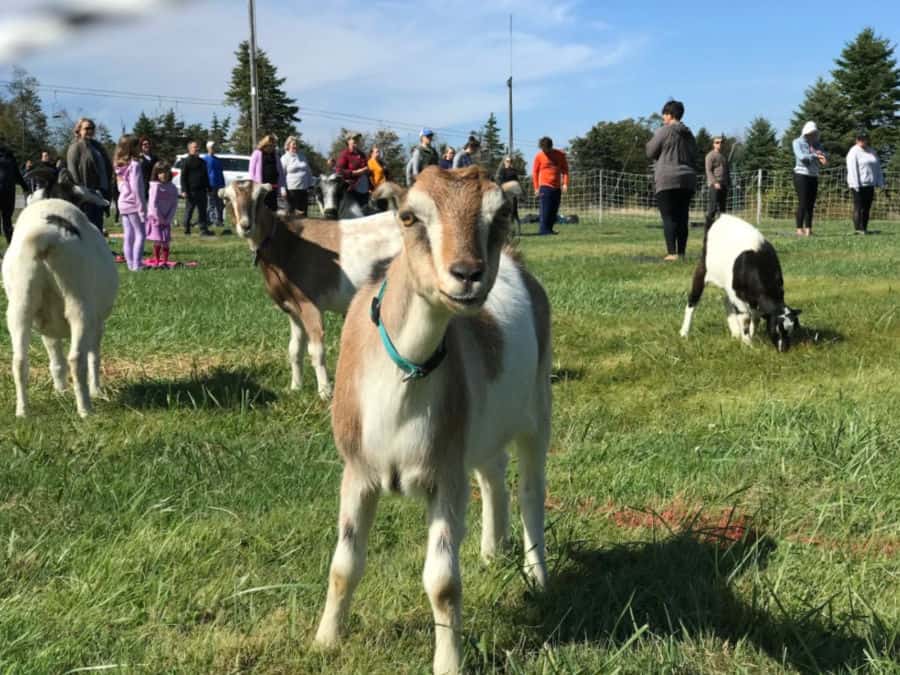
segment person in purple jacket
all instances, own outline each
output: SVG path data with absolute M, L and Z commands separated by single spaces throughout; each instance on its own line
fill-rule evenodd
M 148 201 L 147 218 L 147 237 L 153 244 L 153 257 L 150 261 L 150 266 L 159 269 L 168 269 L 171 235 L 171 227 L 178 204 L 178 190 L 172 182 L 172 173 L 170 165 L 163 161 L 158 161 L 152 170 L 152 176 Z
M 127 133 L 120 138 L 115 152 L 114 163 L 118 193 L 117 208 L 121 215 L 124 235 L 124 255 L 129 271 L 139 271 L 143 263 L 143 249 L 145 238 L 145 226 L 147 203 L 141 167 L 141 151 L 138 137 Z
M 286 184 L 283 166 L 278 157 L 277 153 L 278 137 L 273 134 L 268 134 L 261 139 L 251 155 L 249 166 L 249 175 L 251 180 L 258 183 L 269 184 L 270 190 L 265 199 L 265 203 L 272 212 L 277 211 L 277 198 L 280 190 L 285 189 Z

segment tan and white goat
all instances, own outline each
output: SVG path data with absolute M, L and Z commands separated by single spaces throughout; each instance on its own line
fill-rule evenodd
M 302 382 L 302 356 L 307 347 L 315 371 L 319 396 L 327 400 L 332 393 L 325 364 L 324 341 L 324 310 L 344 315 L 357 288 L 380 274 L 401 248 L 401 238 L 391 213 L 383 213 L 365 218 L 338 221 L 307 218 L 272 212 L 263 204 L 268 186 L 245 180 L 235 181 L 219 192 L 231 208 L 237 233 L 247 239 L 262 272 L 269 297 L 289 316 L 291 332 L 289 354 L 292 374 L 291 389 L 300 389 Z
M 341 488 L 337 546 L 331 565 L 327 599 L 315 641 L 323 645 L 335 645 L 365 563 L 367 539 L 381 490 L 426 496 L 429 533 L 423 579 L 435 620 L 434 672 L 455 673 L 461 668 L 461 587 L 459 559 L 469 487 L 468 472 L 475 471 L 483 501 L 482 556 L 489 560 L 508 535 L 509 503 L 505 481 L 507 444 L 514 443 L 519 454 L 519 496 L 524 528 L 525 571 L 538 587 L 545 586 L 544 519 L 545 469 L 551 418 L 551 356 L 549 302 L 542 287 L 504 247 L 511 215 L 508 197 L 476 167 L 450 171 L 427 168 L 408 192 L 391 185 L 404 249 L 391 263 L 384 278 L 359 290 L 349 309 L 342 334 L 332 415 L 334 438 L 345 465 Z M 399 362 L 388 355 L 387 342 L 392 344 Z

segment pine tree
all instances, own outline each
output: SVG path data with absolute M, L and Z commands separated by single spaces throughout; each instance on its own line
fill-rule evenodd
M 157 126 L 154 120 L 149 117 L 142 111 L 139 116 L 133 127 L 132 132 L 135 135 L 139 137 L 146 137 L 150 139 L 152 143 L 156 144 Z M 154 152 L 159 149 L 156 147 Z
M 186 152 L 187 141 L 184 122 L 177 117 L 173 109 L 171 109 L 156 118 L 156 136 L 155 151 L 157 155 L 167 161 L 174 162 L 176 156 Z M 190 139 L 199 141 L 202 139 Z
M 713 138 L 704 126 L 700 128 L 695 135 L 696 149 L 695 168 L 699 174 L 705 172 L 705 156 L 712 150 L 713 144 Z
M 739 161 L 735 167 L 742 171 L 756 171 L 760 169 L 767 171 L 775 169 L 779 156 L 779 150 L 775 129 L 765 117 L 757 116 L 752 121 L 747 131 Z
M 285 78 L 277 77 L 277 70 L 263 50 L 257 50 L 256 61 L 259 115 L 258 136 L 270 133 L 276 134 L 282 143 L 289 135 L 299 136 L 295 124 L 301 121 L 297 114 L 299 110 L 295 100 L 288 97 L 283 88 Z M 233 69 L 229 88 L 225 95 L 226 102 L 238 108 L 239 114 L 237 125 L 232 136 L 232 144 L 235 150 L 246 153 L 252 150 L 251 115 L 249 52 L 249 43 L 243 40 L 235 53 L 238 63 Z
M 652 119 L 633 119 L 629 118 L 615 122 L 599 122 L 592 127 L 584 137 L 576 137 L 570 141 L 571 162 L 575 171 L 586 172 L 600 169 L 640 173 L 647 172 L 648 163 L 645 156 L 644 147 L 653 134 L 651 128 L 656 122 Z
M 38 80 L 19 67 L 13 67 L 13 80 L 6 86 L 11 96 L 7 103 L 7 125 L 12 127 L 7 132 L 7 141 L 13 151 L 21 162 L 30 159 L 37 160 L 40 156 L 41 151 L 48 148 L 50 135 L 48 124 L 37 89 L 39 84 Z
M 799 109 L 795 113 L 782 139 L 782 165 L 790 168 L 793 164 L 792 141 L 799 137 L 803 126 L 808 121 L 814 121 L 819 129 L 820 140 L 832 166 L 840 161 L 853 143 L 854 124 L 848 117 L 844 99 L 837 85 L 820 77 L 805 93 L 805 98 Z
M 217 152 L 222 153 L 226 153 L 230 152 L 230 145 L 229 136 L 231 121 L 230 115 L 220 121 L 214 112 L 208 132 L 208 140 L 212 141 L 216 143 Z
M 492 112 L 480 132 L 481 142 L 481 156 L 480 163 L 488 172 L 492 176 L 494 175 L 498 166 L 502 160 L 505 154 L 505 147 L 500 138 L 500 130 L 494 113 Z
M 863 129 L 870 132 L 872 146 L 880 149 L 897 142 L 896 134 L 900 126 L 900 70 L 894 57 L 895 48 L 887 39 L 876 36 L 872 28 L 864 28 L 852 42 L 848 43 L 835 61 L 837 68 L 831 72 L 843 99 L 852 129 Z

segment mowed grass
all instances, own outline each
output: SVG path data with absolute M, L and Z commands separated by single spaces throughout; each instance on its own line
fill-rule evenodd
M 789 304 L 803 308 L 804 341 L 785 355 L 761 339 L 746 349 L 727 336 L 719 290 L 708 288 L 688 341 L 677 335 L 702 235 L 692 230 L 688 264 L 664 263 L 661 230 L 636 221 L 561 226 L 562 237 L 522 237 L 520 246 L 553 303 L 555 369 L 552 447 L 548 462 L 547 529 L 550 587 L 535 593 L 520 574 L 521 529 L 516 520 L 509 555 L 488 566 L 479 560 L 480 501 L 474 483 L 463 554 L 465 667 L 471 672 L 552 673 L 898 672 L 900 655 L 900 276 L 900 225 L 876 222 L 881 235 L 854 239 L 848 223 L 817 224 L 817 237 L 799 241 L 785 222 L 763 227 L 782 257 Z M 6 332 L 0 344 L 0 673 L 422 673 L 431 670 L 433 620 L 421 583 L 425 535 L 423 503 L 412 499 L 382 498 L 369 547 L 368 569 L 355 597 L 345 647 L 331 654 L 311 648 L 335 541 L 340 462 L 331 437 L 328 406 L 318 400 L 309 363 L 302 393 L 288 392 L 287 321 L 266 296 L 245 244 L 235 238 L 179 238 L 173 243 L 173 258 L 200 262 L 196 269 L 121 275 L 122 285 L 104 344 L 105 392 L 92 419 L 79 420 L 71 394 L 54 395 L 38 337 L 32 342 L 31 418 L 16 421 Z M 341 320 L 328 320 L 329 370 L 333 373 Z

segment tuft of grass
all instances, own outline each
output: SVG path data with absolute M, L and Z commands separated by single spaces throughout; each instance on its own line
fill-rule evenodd
M 728 337 L 717 288 L 708 288 L 687 341 L 677 335 L 701 235 L 692 230 L 687 264 L 664 263 L 661 231 L 644 223 L 623 220 L 563 226 L 560 238 L 521 237 L 520 248 L 552 299 L 555 349 L 553 435 L 548 467 L 547 532 L 551 588 L 537 594 L 521 575 L 521 528 L 514 524 L 512 548 L 489 567 L 478 559 L 479 509 L 472 505 L 462 563 L 465 584 L 464 641 L 467 668 L 473 672 L 548 673 L 897 672 L 900 646 L 900 429 L 896 398 L 900 367 L 896 224 L 877 223 L 881 236 L 851 237 L 849 223 L 820 223 L 812 240 L 793 238 L 788 223 L 766 223 L 763 228 L 782 258 L 789 304 L 803 308 L 804 340 L 785 355 L 761 341 L 746 349 Z M 40 341 L 32 341 L 31 419 L 16 421 L 10 369 L 0 369 L 0 667 L 4 673 L 133 671 L 159 673 L 425 673 L 431 664 L 432 616 L 420 583 L 424 538 L 421 502 L 383 499 L 370 542 L 369 568 L 356 594 L 347 639 L 339 653 L 311 649 L 333 547 L 341 466 L 331 436 L 328 407 L 318 400 L 310 367 L 301 392 L 289 392 L 286 320 L 266 296 L 245 244 L 234 237 L 209 241 L 175 236 L 173 257 L 198 262 L 197 268 L 132 274 L 122 270 L 120 294 L 104 342 L 105 393 L 92 419 L 79 420 L 71 394 L 53 394 Z M 333 371 L 341 320 L 327 318 L 328 363 Z M 0 355 L 11 353 L 6 333 L 0 334 Z

